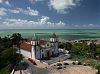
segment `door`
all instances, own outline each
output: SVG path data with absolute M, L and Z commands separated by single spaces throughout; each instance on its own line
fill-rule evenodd
M 51 58 L 50 57 L 50 53 L 51 52 L 47 51 L 47 59 Z

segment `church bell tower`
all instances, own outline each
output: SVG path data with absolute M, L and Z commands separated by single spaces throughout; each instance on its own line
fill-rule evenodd
M 58 54 L 58 44 L 57 37 L 55 33 L 52 33 L 54 34 L 50 37 L 50 41 L 53 48 L 52 51 L 52 55 L 55 56 L 53 55 L 57 56 Z
M 38 38 L 36 34 L 34 34 L 34 36 L 31 41 L 31 49 L 32 47 L 31 52 L 31 56 L 34 61 L 36 58 L 36 46 L 38 46 L 39 42 L 38 43 Z

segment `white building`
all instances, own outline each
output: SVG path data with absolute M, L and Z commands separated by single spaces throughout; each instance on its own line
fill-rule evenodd
M 34 36 L 31 41 L 25 41 L 21 42 L 20 49 L 21 54 L 26 57 L 29 58 L 34 59 L 32 60 L 39 59 L 48 59 L 52 56 L 57 56 L 58 54 L 58 44 L 57 37 L 54 32 L 53 34 L 47 42 L 47 40 L 43 40 L 39 39 L 37 35 L 35 33 Z

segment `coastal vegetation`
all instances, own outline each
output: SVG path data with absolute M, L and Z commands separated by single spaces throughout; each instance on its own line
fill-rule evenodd
M 77 42 L 59 42 L 59 48 L 62 48 L 69 51 L 71 55 L 71 59 L 75 61 L 76 61 L 76 60 L 86 64 L 95 68 L 98 69 L 98 74 L 100 74 L 100 44 L 97 44 L 93 41 L 89 41 L 92 43 L 88 44 L 88 42 L 84 40 L 85 41 Z
M 59 42 L 58 45 L 59 43 L 59 48 L 61 48 L 69 51 L 71 55 L 71 59 L 74 60 L 76 60 L 86 64 L 87 65 L 91 66 L 97 69 L 98 69 L 98 74 L 100 74 L 100 44 L 97 44 L 93 41 L 89 41 L 90 43 L 89 45 L 88 42 L 84 40 L 83 41 L 75 42 Z M 20 44 L 21 40 L 23 40 L 22 36 L 20 35 L 22 34 L 16 33 L 12 34 L 10 37 L 9 35 L 2 38 L 0 36 L 0 74 L 9 74 L 17 63 L 19 63 L 22 59 L 22 55 L 20 53 L 19 54 L 17 50 L 19 49 L 20 51 Z
M 22 39 L 21 35 L 19 33 L 15 33 L 10 36 L 9 35 L 2 38 L 0 36 L 0 74 L 9 74 L 12 70 L 16 64 L 20 62 L 22 58 L 22 55 L 18 53 L 15 52 L 17 52 L 17 48 L 16 50 L 15 46 L 18 47 L 19 47 L 20 43 L 20 42 Z

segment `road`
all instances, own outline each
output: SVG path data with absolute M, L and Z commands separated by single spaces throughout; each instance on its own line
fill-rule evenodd
M 50 64 L 48 65 L 55 63 L 59 61 L 61 62 L 69 58 L 70 57 L 64 54 L 61 54 L 57 57 L 50 58 L 50 60 L 43 60 L 43 62 Z
M 17 68 L 16 70 L 20 69 L 21 71 L 22 69 L 22 73 L 25 74 L 49 74 L 49 72 L 46 68 L 42 69 L 35 66 L 37 65 L 34 65 L 29 61 L 27 59 L 23 59 L 23 60 Z
M 45 67 L 41 68 L 37 67 L 37 66 L 32 64 L 31 62 L 26 59 L 23 59 L 23 60 L 19 66 L 18 65 L 18 69 L 22 70 L 23 73 L 22 74 L 96 74 L 97 70 L 96 72 L 96 69 L 91 68 L 93 67 L 78 65 L 73 65 L 72 62 L 74 61 L 68 60 L 65 61 L 62 60 L 65 60 L 63 59 L 64 55 L 61 55 L 58 57 L 53 58 L 50 60 L 48 60 L 48 62 L 52 65 L 47 65 L 49 66 L 46 68 Z M 62 63 L 62 67 L 62 69 L 58 69 L 56 68 L 58 67 L 53 65 L 55 64 L 58 64 L 53 62 L 55 62 L 59 61 L 59 59 L 60 57 L 60 61 L 62 61 L 63 61 L 63 62 L 60 63 Z M 66 62 L 70 65 L 65 66 L 67 67 L 65 68 L 64 69 L 64 64 L 63 63 Z M 21 74 L 22 73 L 15 73 L 17 74 Z M 52 63 L 53 63 L 55 63 L 54 64 L 51 64 Z M 46 60 L 45 62 L 47 62 Z

